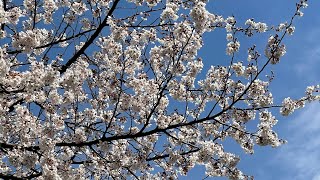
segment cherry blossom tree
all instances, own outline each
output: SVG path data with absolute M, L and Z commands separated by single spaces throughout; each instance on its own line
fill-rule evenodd
M 282 104 L 275 104 L 269 86 L 274 76 L 265 72 L 267 67 L 277 64 L 286 52 L 286 48 L 282 41 L 288 35 L 293 35 L 295 28 L 293 24 L 296 17 L 303 16 L 302 10 L 307 7 L 307 0 L 297 0 L 296 10 L 288 21 L 277 25 L 270 25 L 250 19 L 240 25 L 233 16 L 226 17 L 209 12 L 206 8 L 207 0 L 129 0 L 125 2 L 118 0 L 26 0 L 22 1 L 2 0 L 0 6 L 0 152 L 2 159 L 0 166 L 0 178 L 7 179 L 131 179 L 174 179 L 185 174 L 196 165 L 205 165 L 207 176 L 224 176 L 230 179 L 251 179 L 236 167 L 241 157 L 223 149 L 226 138 L 233 138 L 248 155 L 254 153 L 254 145 L 277 147 L 284 143 L 272 129 L 277 123 L 277 119 L 272 113 L 271 109 L 279 109 L 282 115 L 288 116 L 296 109 L 303 107 L 306 102 L 319 100 L 319 86 L 311 86 L 306 89 L 306 94 L 299 99 L 285 98 Z M 203 60 L 197 53 L 202 46 L 204 33 L 213 33 L 217 29 L 225 29 L 227 38 L 226 51 L 228 66 L 212 65 L 207 72 L 202 72 Z M 265 52 L 260 52 L 255 45 L 240 48 L 248 49 L 246 61 L 237 61 L 235 57 L 240 49 L 239 36 L 246 37 L 258 36 L 266 32 L 273 34 L 266 43 Z M 248 123 L 256 124 L 254 130 L 246 130 Z M 207 74 L 201 79 L 199 73 Z

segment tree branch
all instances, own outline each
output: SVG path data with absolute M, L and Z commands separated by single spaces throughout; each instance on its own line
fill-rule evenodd
M 70 59 L 69 60 L 66 64 L 61 67 L 60 72 L 62 75 L 73 63 L 77 62 L 76 61 L 85 51 L 94 41 L 98 36 L 105 26 L 107 26 L 107 21 L 109 16 L 111 16 L 116 8 L 116 7 L 120 0 L 115 0 L 111 8 L 103 21 L 99 26 L 94 33 L 89 39 L 74 56 Z

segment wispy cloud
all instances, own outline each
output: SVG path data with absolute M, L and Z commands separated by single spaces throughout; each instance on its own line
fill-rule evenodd
M 294 67 L 295 71 L 300 75 L 304 77 L 306 77 L 310 79 L 315 79 L 316 74 L 317 76 L 318 68 L 317 64 L 318 65 L 320 61 L 320 46 L 316 46 L 309 49 L 306 48 L 305 52 L 299 57 L 301 63 L 297 63 Z M 320 31 L 319 32 L 320 34 Z
M 282 164 L 283 169 L 286 173 L 282 179 L 290 179 L 302 180 L 306 179 L 315 180 L 320 180 L 320 103 L 312 103 L 303 110 L 297 117 L 292 120 L 292 124 L 288 126 L 286 131 L 289 143 L 282 147 L 278 154 L 276 156 L 270 163 L 276 163 L 278 167 Z

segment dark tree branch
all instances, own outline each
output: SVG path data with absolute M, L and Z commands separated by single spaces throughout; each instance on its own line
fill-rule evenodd
M 145 159 L 147 160 L 145 161 L 152 161 L 162 159 L 170 157 L 169 156 L 169 154 L 163 154 L 165 155 L 160 155 Z M 196 152 L 200 150 L 200 148 L 195 149 L 191 150 L 190 150 L 186 152 L 184 152 L 180 154 L 181 156 L 189 154 Z
M 94 41 L 98 36 L 103 29 L 104 27 L 108 25 L 107 23 L 108 17 L 110 17 L 113 13 L 117 6 L 120 0 L 115 0 L 113 4 L 108 13 L 103 21 L 99 26 L 94 33 L 89 39 L 81 48 L 79 51 L 77 51 L 75 55 L 70 59 L 69 59 L 67 63 L 61 67 L 60 72 L 62 75 L 73 63 L 77 62 L 76 61 L 85 51 Z

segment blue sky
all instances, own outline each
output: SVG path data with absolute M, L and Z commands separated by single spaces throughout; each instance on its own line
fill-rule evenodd
M 255 146 L 255 155 L 246 155 L 235 145 L 232 144 L 225 148 L 241 156 L 240 168 L 247 174 L 252 175 L 258 180 L 280 179 L 283 180 L 300 180 L 305 179 L 316 180 L 320 180 L 320 102 L 309 104 L 303 109 L 296 111 L 293 115 L 286 117 L 279 116 L 278 109 L 274 112 L 279 121 L 275 128 L 281 138 L 288 140 L 288 144 L 282 146 L 274 149 L 269 147 L 261 147 Z M 308 8 L 303 10 L 304 14 L 303 18 L 298 18 L 294 21 L 295 31 L 294 36 L 287 36 L 284 42 L 287 48 L 287 54 L 282 58 L 280 63 L 268 69 L 275 71 L 275 78 L 270 87 L 275 99 L 275 103 L 281 103 L 283 99 L 289 96 L 297 98 L 303 97 L 306 86 L 320 84 L 320 65 L 318 65 L 320 61 L 320 12 L 319 14 L 320 1 L 310 1 Z M 222 15 L 225 17 L 233 14 L 238 22 L 243 24 L 249 18 L 254 18 L 256 22 L 265 22 L 269 25 L 276 25 L 282 22 L 289 21 L 295 10 L 295 0 L 270 0 L 266 1 L 244 0 L 240 1 L 228 0 L 213 0 L 208 3 L 207 7 L 210 12 Z M 227 65 L 229 62 L 225 55 L 226 40 L 225 39 L 225 31 L 217 31 L 207 33 L 204 37 L 204 45 L 199 54 L 204 60 L 205 67 L 203 73 L 212 65 Z M 260 49 L 264 49 L 268 36 L 273 34 L 268 32 L 263 36 L 259 36 L 249 39 L 239 37 L 241 41 L 241 48 L 237 58 L 246 61 L 246 54 L 241 52 L 245 52 L 249 45 L 256 44 Z M 204 168 L 198 167 L 189 172 L 188 176 L 180 179 L 203 179 Z

